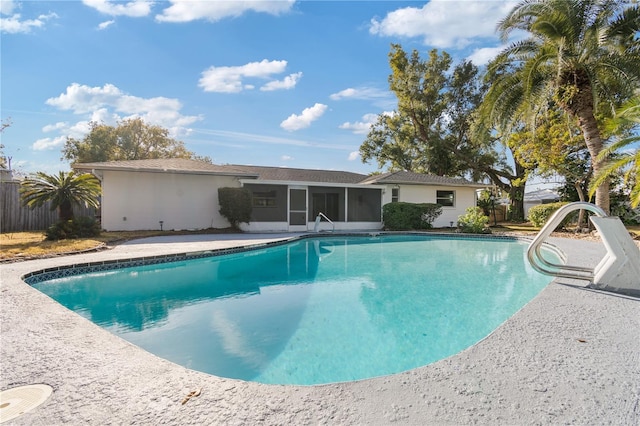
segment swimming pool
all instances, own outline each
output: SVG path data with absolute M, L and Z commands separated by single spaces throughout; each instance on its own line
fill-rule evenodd
M 112 332 L 153 353 L 187 367 L 221 376 L 267 383 L 294 384 L 314 384 L 354 380 L 394 373 L 425 365 L 459 352 L 485 337 L 538 293 L 551 279 L 532 271 L 526 260 L 526 243 L 517 240 L 486 238 L 460 238 L 430 235 L 383 235 L 377 236 L 303 238 L 292 242 L 240 253 L 117 269 L 104 268 L 100 271 L 42 281 L 33 285 L 59 302 Z

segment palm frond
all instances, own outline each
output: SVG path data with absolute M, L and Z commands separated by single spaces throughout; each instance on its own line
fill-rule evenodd
M 517 30 L 530 31 L 531 25 L 535 22 L 535 18 L 546 10 L 547 6 L 545 3 L 539 0 L 523 0 L 514 7 L 507 16 L 498 22 L 497 29 L 499 33 L 501 41 L 507 41 L 512 31 Z
M 89 173 L 78 175 L 74 172 L 64 172 L 60 171 L 56 176 L 55 174 L 49 175 L 42 172 L 38 172 L 27 178 L 21 183 L 20 192 L 23 205 L 33 208 L 41 206 L 50 201 L 52 211 L 66 204 L 83 204 L 97 208 L 99 204 L 98 198 L 101 190 L 100 182 L 96 177 Z
M 620 40 L 625 47 L 629 43 L 638 45 L 636 37 L 638 32 L 640 29 L 640 6 L 636 4 L 625 9 L 610 22 L 605 35 L 610 38 L 616 38 Z

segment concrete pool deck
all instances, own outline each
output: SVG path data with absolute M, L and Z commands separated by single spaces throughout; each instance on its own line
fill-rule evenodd
M 584 281 L 555 279 L 540 294 L 483 341 L 450 358 L 400 374 L 354 382 L 317 386 L 290 386 L 266 385 L 221 378 L 190 370 L 157 357 L 121 339 L 58 304 L 20 280 L 24 274 L 51 267 L 99 261 L 224 248 L 288 238 L 295 234 L 225 234 L 158 237 L 137 240 L 98 252 L 0 265 L 0 390 L 42 382 L 54 388 L 53 394 L 44 404 L 6 424 L 29 425 L 85 424 L 96 425 L 121 424 L 223 424 L 227 425 L 286 424 L 376 425 L 381 424 L 597 424 L 640 425 L 640 299 L 590 290 Z M 601 243 L 552 237 L 549 241 L 566 253 L 570 263 L 594 266 L 605 253 Z M 201 394 L 182 404 L 189 392 L 200 389 Z

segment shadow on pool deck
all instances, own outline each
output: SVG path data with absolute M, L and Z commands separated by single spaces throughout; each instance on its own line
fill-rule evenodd
M 235 424 L 472 424 L 638 424 L 640 415 L 640 304 L 637 299 L 584 289 L 585 282 L 564 279 L 551 283 L 538 296 L 483 341 L 450 358 L 400 374 L 354 382 L 317 386 L 270 386 L 215 377 L 178 366 L 135 347 L 68 310 L 20 280 L 25 273 L 50 267 L 110 259 L 228 247 L 292 236 L 244 234 L 240 237 L 226 234 L 197 237 L 155 237 L 120 245 L 108 251 L 1 265 L 0 331 L 2 335 L 0 377 L 2 389 L 40 382 L 54 387 L 53 395 L 44 405 L 14 420 L 13 424 Z M 554 238 L 550 241 L 564 251 L 571 262 L 594 266 L 605 252 L 598 243 Z M 201 388 L 201 394 L 182 403 L 188 393 Z

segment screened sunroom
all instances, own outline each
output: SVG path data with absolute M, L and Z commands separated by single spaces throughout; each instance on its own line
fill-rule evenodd
M 259 182 L 249 180 L 242 182 L 244 187 L 251 191 L 253 208 L 251 222 L 242 227 L 249 231 L 301 231 L 314 230 L 316 218 L 320 215 L 321 219 L 319 226 L 321 230 L 374 230 L 382 228 L 382 203 L 383 187 L 371 185 L 327 185 L 319 186 L 311 184 L 272 182 Z

